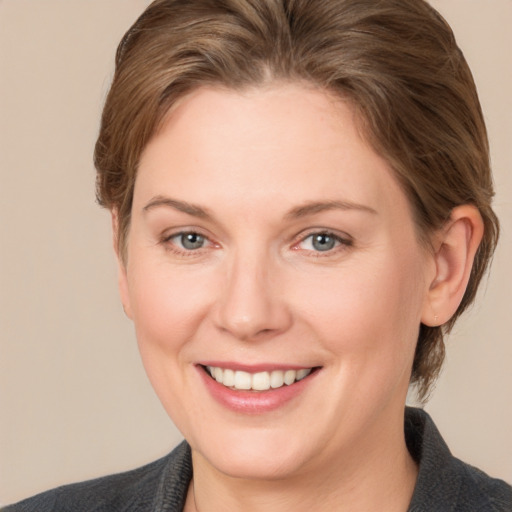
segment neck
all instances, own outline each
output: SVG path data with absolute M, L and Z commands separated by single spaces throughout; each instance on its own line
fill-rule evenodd
M 310 468 L 286 478 L 271 480 L 241 479 L 221 473 L 212 466 L 199 454 L 193 451 L 194 479 L 190 487 L 185 512 L 207 512 L 213 510 L 259 512 L 282 512 L 287 511 L 304 512 L 318 509 L 320 503 L 322 510 L 336 510 L 340 512 L 366 512 L 371 509 L 389 512 L 406 512 L 411 499 L 417 476 L 417 466 L 407 451 L 402 422 L 390 432 L 383 432 L 382 426 L 362 445 L 362 440 L 326 462 L 325 457 L 321 466 L 312 464 Z

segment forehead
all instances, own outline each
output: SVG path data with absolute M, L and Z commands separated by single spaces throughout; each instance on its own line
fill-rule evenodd
M 314 199 L 344 200 L 367 204 L 374 209 L 396 201 L 396 194 L 401 192 L 386 161 L 373 151 L 360 134 L 355 113 L 351 105 L 323 91 L 300 84 L 280 84 L 240 92 L 217 88 L 200 88 L 182 99 L 168 114 L 161 128 L 142 153 L 136 185 L 136 199 L 159 194 L 180 195 L 180 199 L 212 205 L 233 201 L 245 205 L 254 202 L 275 206 L 277 200 L 283 207 Z

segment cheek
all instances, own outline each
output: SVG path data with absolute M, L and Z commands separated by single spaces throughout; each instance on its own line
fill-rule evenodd
M 311 297 L 310 304 L 315 304 L 314 313 L 306 317 L 314 320 L 314 328 L 329 356 L 331 372 L 331 395 L 319 398 L 317 407 L 332 411 L 333 418 L 340 414 L 351 414 L 356 425 L 370 416 L 374 417 L 391 403 L 402 408 L 409 384 L 420 320 L 421 294 L 417 286 L 411 285 L 410 277 L 402 273 L 402 264 L 390 265 L 388 260 L 384 260 L 380 265 L 374 264 L 344 273 L 326 283 Z
M 204 276 L 191 277 L 186 273 L 173 271 L 155 264 L 133 269 L 129 285 L 137 341 L 142 361 L 147 375 L 156 393 L 167 412 L 181 432 L 189 432 L 191 428 L 189 421 L 191 416 L 200 417 L 201 411 L 191 412 L 190 390 L 193 386 L 190 381 L 190 364 L 192 360 L 191 348 L 194 344 L 189 342 L 195 337 L 207 311 L 212 288 Z
M 133 269 L 130 278 L 129 289 L 137 337 L 143 358 L 147 358 L 148 354 L 155 350 L 159 354 L 175 355 L 185 356 L 181 352 L 191 338 L 207 312 L 214 284 L 205 272 L 199 272 L 191 273 L 173 269 L 168 266 L 155 264 Z
M 416 252 L 402 251 L 358 261 L 347 267 L 334 270 L 325 276 L 307 276 L 308 283 L 304 283 L 308 289 L 307 302 L 302 318 L 307 322 L 314 322 L 315 329 L 328 346 L 329 350 L 340 356 L 339 361 L 346 361 L 352 356 L 362 365 L 371 360 L 374 364 L 377 359 L 382 363 L 389 360 L 391 366 L 397 359 L 408 364 L 413 355 L 419 328 L 423 301 L 422 268 Z

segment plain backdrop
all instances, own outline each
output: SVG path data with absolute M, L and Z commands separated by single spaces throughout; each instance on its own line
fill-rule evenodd
M 58 485 L 136 467 L 167 453 L 181 439 L 152 392 L 140 362 L 131 325 L 124 315 L 118 299 L 108 213 L 95 204 L 92 153 L 102 105 L 112 74 L 115 48 L 122 35 L 149 2 L 145 0 L 0 0 L 0 483 L 0 503 L 5 504 Z M 473 70 L 488 124 L 497 192 L 495 208 L 502 221 L 502 237 L 491 275 L 472 311 L 460 323 L 449 340 L 447 362 L 433 398 L 427 407 L 456 456 L 512 483 L 512 119 L 512 0 L 437 0 L 433 2 L 451 24 Z

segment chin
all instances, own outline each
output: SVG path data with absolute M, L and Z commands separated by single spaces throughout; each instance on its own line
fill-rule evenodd
M 230 477 L 252 480 L 275 480 L 289 477 L 299 472 L 304 466 L 308 457 L 303 443 L 297 442 L 297 437 L 289 432 L 284 435 L 280 433 L 272 433 L 267 430 L 254 435 L 245 435 L 231 432 L 224 438 L 217 438 L 209 443 L 205 440 L 198 446 L 192 446 L 194 456 L 205 460 L 218 471 Z

